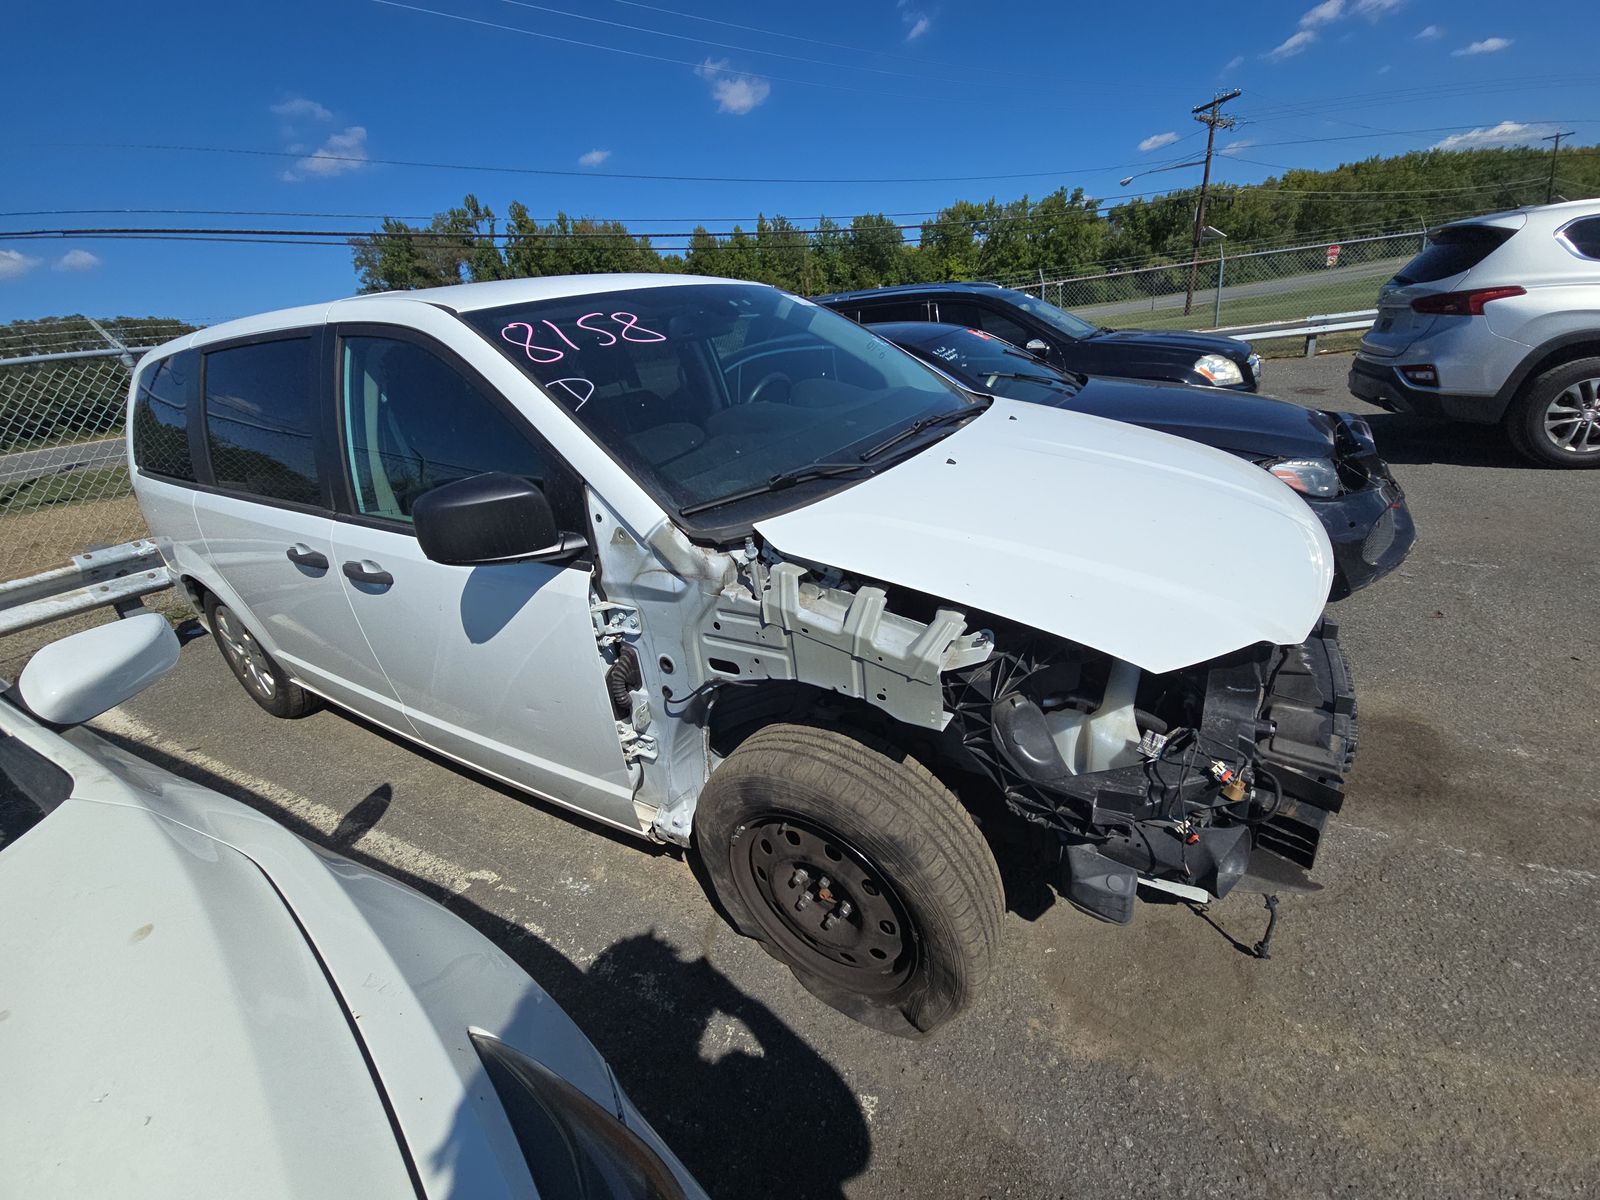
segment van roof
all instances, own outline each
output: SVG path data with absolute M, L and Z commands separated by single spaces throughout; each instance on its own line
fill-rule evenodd
M 340 307 L 358 300 L 365 306 L 374 301 L 405 305 L 425 302 L 459 314 L 509 305 L 651 287 L 665 287 L 707 283 L 749 283 L 744 281 L 705 276 L 658 273 L 619 273 L 537 277 L 454 285 L 433 288 L 364 294 L 321 303 L 274 310 L 213 325 L 157 348 L 164 353 L 232 338 L 337 320 Z

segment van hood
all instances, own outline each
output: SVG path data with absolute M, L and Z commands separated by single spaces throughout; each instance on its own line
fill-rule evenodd
M 1333 570 L 1331 546 L 1320 522 L 1291 488 L 1239 458 L 1182 439 L 1101 418 L 997 398 L 986 412 L 955 433 L 876 476 L 804 507 L 756 523 L 756 530 L 781 554 L 928 593 L 967 609 L 1017 621 L 1162 674 L 1256 643 L 1297 644 L 1306 638 L 1327 601 Z

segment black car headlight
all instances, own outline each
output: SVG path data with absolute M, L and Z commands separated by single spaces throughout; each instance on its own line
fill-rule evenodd
M 1341 482 L 1336 464 L 1331 459 L 1313 458 L 1271 460 L 1262 464 L 1272 474 L 1303 495 L 1318 498 L 1329 498 L 1340 494 Z
M 685 1193 L 661 1158 L 614 1114 L 596 1103 L 575 1086 L 542 1065 L 489 1036 L 476 1033 L 470 1035 L 511 1124 L 540 1196 L 549 1200 L 685 1200 Z
M 1244 382 L 1244 376 L 1238 364 L 1225 356 L 1216 354 L 1207 354 L 1198 359 L 1191 368 L 1214 386 L 1238 386 Z

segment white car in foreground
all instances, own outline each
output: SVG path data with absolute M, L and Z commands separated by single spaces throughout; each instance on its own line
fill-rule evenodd
M 38 653 L 0 703 L 0 1120 L 7 1150 L 0 1158 L 0 1196 L 125 1198 L 528 1197 L 685 1198 L 704 1194 L 622 1093 L 606 1062 L 563 1011 L 507 956 L 457 918 L 405 886 L 301 840 L 258 812 L 125 753 L 75 725 L 122 701 L 175 665 L 179 644 L 163 617 L 147 612 L 64 639 Z

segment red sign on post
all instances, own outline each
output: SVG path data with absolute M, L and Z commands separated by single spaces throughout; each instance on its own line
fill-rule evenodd
M 1328 246 L 1326 253 L 1326 267 L 1331 268 L 1337 266 L 1341 250 L 1340 244 L 1333 244 Z

